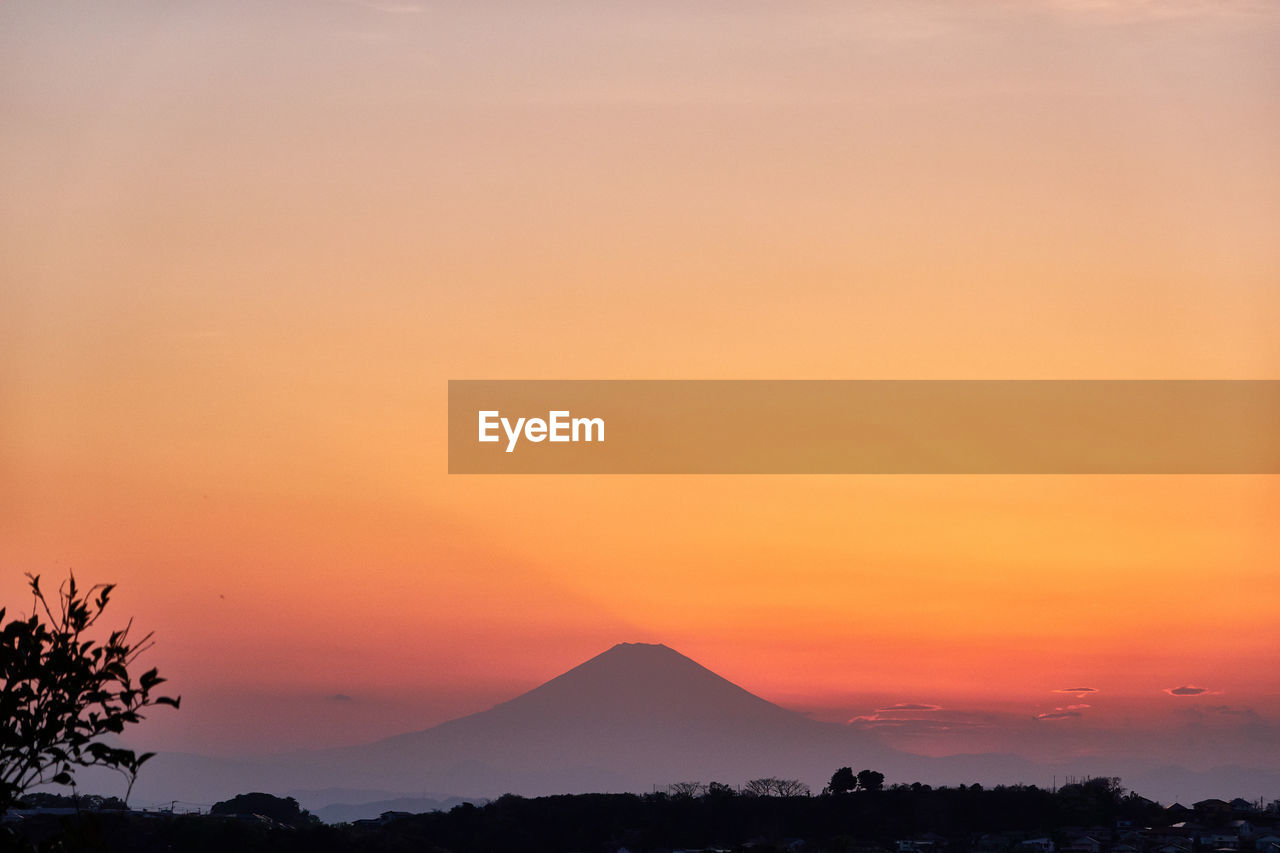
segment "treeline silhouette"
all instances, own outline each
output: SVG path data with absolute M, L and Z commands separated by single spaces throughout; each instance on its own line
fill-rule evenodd
M 509 794 L 481 806 L 466 804 L 449 811 L 415 815 L 385 814 L 381 819 L 326 827 L 305 818 L 284 823 L 257 812 L 227 816 L 245 805 L 270 810 L 277 799 L 287 814 L 298 815 L 297 804 L 263 794 L 241 795 L 219 815 L 92 814 L 64 820 L 61 849 L 164 851 L 386 851 L 424 850 L 439 853 L 567 853 L 608 853 L 711 849 L 767 851 L 774 850 L 852 853 L 895 850 L 896 841 L 931 834 L 941 837 L 933 850 L 967 853 L 980 834 L 1022 830 L 1050 835 L 1064 827 L 1094 826 L 1114 828 L 1119 820 L 1150 826 L 1167 822 L 1166 811 L 1157 804 L 1123 790 L 1116 779 L 1088 779 L 1053 791 L 1024 785 L 936 787 L 918 784 L 844 789 L 815 796 L 761 795 L 722 784 L 679 783 L 667 790 L 644 794 L 584 794 L 527 798 Z

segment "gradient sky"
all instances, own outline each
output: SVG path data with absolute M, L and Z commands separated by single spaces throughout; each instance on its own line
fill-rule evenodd
M 989 748 L 1051 758 L 1127 747 L 1198 765 L 1280 759 L 1280 477 L 449 477 L 445 472 L 445 393 L 449 378 L 1280 378 L 1280 10 L 1271 2 L 1032 0 L 1028 2 L 342 2 L 305 2 L 13 2 L 0 7 L 0 601 L 23 610 L 23 571 L 118 583 L 116 613 L 158 633 L 150 659 L 185 697 L 180 713 L 159 709 L 137 735 L 146 745 L 217 752 L 357 742 L 426 726 L 512 696 L 621 641 L 663 641 L 765 698 L 830 719 L 879 728 L 897 745 L 937 754 Z

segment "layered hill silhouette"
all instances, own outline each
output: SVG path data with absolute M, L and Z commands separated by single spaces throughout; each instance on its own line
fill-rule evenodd
M 1048 784 L 1054 773 L 1125 775 L 1126 768 L 1107 766 L 1042 767 L 1012 755 L 992 754 L 928 758 L 891 750 L 866 731 L 814 720 L 757 697 L 663 644 L 622 643 L 525 693 L 486 711 L 361 746 L 231 760 L 163 753 L 145 767 L 134 790 L 135 800 L 211 802 L 247 791 L 286 792 L 327 787 L 387 792 L 418 796 L 426 790 L 467 797 L 594 792 L 647 791 L 679 781 L 720 781 L 731 784 L 766 776 L 799 779 L 817 790 L 838 766 L 880 769 L 890 780 L 953 784 L 964 782 Z M 1170 795 L 1154 788 L 1177 782 L 1176 796 L 1203 788 L 1182 768 L 1162 768 L 1157 777 L 1145 779 L 1142 791 L 1150 796 Z M 1216 796 L 1241 792 L 1214 790 Z

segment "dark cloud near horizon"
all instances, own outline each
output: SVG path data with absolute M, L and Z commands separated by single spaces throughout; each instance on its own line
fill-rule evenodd
M 349 702 L 354 701 L 352 696 L 342 693 L 336 693 L 326 698 L 330 701 L 341 702 Z
M 1212 691 L 1207 688 L 1190 685 L 1183 685 L 1178 687 L 1166 688 L 1162 691 L 1173 696 L 1192 696 L 1213 695 L 1221 691 Z
M 1052 691 L 1056 693 L 1071 694 L 1089 694 L 1098 692 L 1098 688 L 1088 687 L 1077 687 L 1073 688 L 1068 688 L 1056 689 Z
M 1232 716 L 1237 716 L 1255 718 L 1260 718 L 1259 714 L 1251 708 L 1222 705 L 1215 705 L 1202 708 L 1203 712 Z
M 899 703 L 883 708 L 877 708 L 875 714 L 899 712 L 923 712 L 943 710 L 941 706 L 932 704 L 916 703 Z
M 1073 704 L 1063 707 L 1058 707 L 1049 712 L 1040 713 L 1035 716 L 1035 720 L 1059 720 L 1083 716 L 1083 710 L 1092 707 L 1087 704 Z

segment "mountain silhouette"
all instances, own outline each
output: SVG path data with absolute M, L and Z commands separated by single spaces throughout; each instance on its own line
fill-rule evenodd
M 698 729 L 707 725 L 736 728 L 764 725 L 783 725 L 809 722 L 800 715 L 762 699 L 663 644 L 621 643 L 516 698 L 463 720 L 550 727 L 571 723 L 576 729 L 602 727 L 624 737 L 656 726 L 665 731 L 683 728 Z
M 1051 767 L 999 753 L 931 758 L 891 750 L 868 731 L 815 720 L 761 699 L 663 644 L 622 643 L 494 708 L 431 727 L 360 746 L 233 759 L 164 752 L 147 764 L 134 790 L 136 800 L 214 802 L 245 791 L 264 790 L 283 794 L 294 789 L 337 788 L 365 790 L 379 793 L 369 799 L 390 799 L 389 793 L 420 797 L 425 790 L 467 797 L 589 792 L 647 791 L 679 781 L 720 781 L 734 785 L 763 776 L 798 779 L 819 790 L 837 767 L 871 768 L 884 772 L 890 782 L 1046 784 L 1056 775 L 1125 775 L 1140 768 L 1096 757 Z M 1231 786 L 1216 791 L 1207 785 L 1220 779 L 1178 768 L 1163 768 L 1142 778 L 1142 791 L 1150 796 L 1236 793 L 1245 782 L 1275 779 L 1262 771 L 1228 767 Z
M 488 710 L 427 729 L 390 738 L 360 749 L 361 761 L 403 779 L 426 772 L 437 789 L 446 779 L 454 785 L 445 789 L 488 792 L 503 788 L 531 793 L 597 790 L 645 790 L 685 779 L 733 781 L 829 766 L 836 743 L 847 749 L 858 736 L 844 727 L 817 722 L 752 694 L 663 644 L 622 643 L 528 692 Z M 882 755 L 888 750 L 864 737 L 863 751 Z
M 461 796 L 494 796 L 509 792 L 529 795 L 599 791 L 646 791 L 684 780 L 740 782 L 765 776 L 800 779 L 818 787 L 839 765 L 879 766 L 895 754 L 866 733 L 814 720 L 761 699 L 663 644 L 621 643 L 533 689 L 485 711 L 365 745 L 240 759 L 220 759 L 164 752 L 149 763 L 134 789 L 138 798 L 166 802 L 176 797 L 208 803 L 245 790 L 285 791 L 326 786 L 401 792 L 442 791 Z

